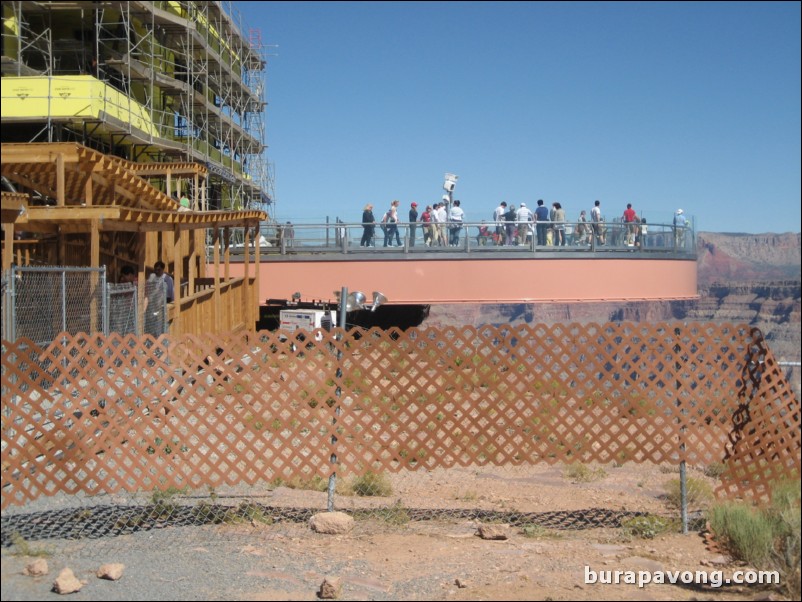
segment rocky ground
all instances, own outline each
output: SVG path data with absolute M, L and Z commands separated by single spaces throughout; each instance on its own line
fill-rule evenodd
M 358 600 L 744 600 L 767 599 L 768 591 L 752 586 L 728 586 L 717 588 L 701 584 L 591 584 L 586 577 L 612 571 L 721 571 L 725 577 L 742 568 L 706 545 L 699 531 L 684 535 L 676 532 L 677 511 L 665 499 L 678 475 L 669 466 L 627 465 L 620 467 L 591 467 L 578 479 L 573 469 L 561 466 L 497 470 L 470 468 L 401 475 L 391 478 L 392 493 L 380 499 L 337 495 L 336 508 L 357 515 L 353 531 L 332 536 L 313 532 L 305 520 L 165 528 L 99 540 L 30 542 L 27 551 L 49 551 L 49 575 L 34 577 L 21 574 L 32 558 L 19 554 L 19 545 L 4 549 L 2 561 L 2 600 L 39 600 L 56 594 L 49 593 L 56 573 L 68 565 L 86 585 L 71 597 L 76 600 L 171 600 L 186 599 L 313 600 L 326 576 L 341 580 L 341 599 Z M 657 513 L 674 527 L 650 540 L 610 526 L 564 529 L 570 517 L 592 517 L 601 510 Z M 272 507 L 325 507 L 326 493 L 281 487 L 247 492 L 247 499 Z M 124 563 L 124 576 L 118 581 L 101 580 L 93 575 L 103 563 Z M 526 512 L 556 514 L 563 518 L 545 528 L 528 520 Z M 502 531 L 507 539 L 487 540 L 477 535 L 480 526 L 488 524 Z M 243 492 L 220 491 L 218 502 L 236 504 L 243 500 Z M 714 479 L 692 470 L 692 483 L 701 489 L 716 484 Z M 488 511 L 484 516 L 461 516 L 466 509 Z M 412 509 L 427 509 L 431 514 L 413 514 Z M 370 513 L 355 513 L 369 506 L 375 509 Z M 696 506 L 706 505 L 703 495 Z

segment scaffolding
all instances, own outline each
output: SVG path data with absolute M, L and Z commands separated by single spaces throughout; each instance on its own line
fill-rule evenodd
M 176 182 L 155 184 L 167 192 L 190 196 L 198 209 L 258 209 L 271 215 L 274 202 L 272 173 L 266 157 L 265 98 L 266 57 L 260 30 L 250 28 L 245 36 L 232 2 L 119 2 L 109 1 L 41 2 L 3 1 L 2 114 L 3 142 L 75 142 L 137 163 L 168 162 L 201 164 L 209 171 L 200 191 L 197 179 L 179 177 Z M 82 102 L 78 111 L 70 101 Z

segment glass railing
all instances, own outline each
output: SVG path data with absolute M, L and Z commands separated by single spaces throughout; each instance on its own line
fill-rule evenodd
M 537 224 L 512 222 L 500 224 L 477 222 L 431 224 L 398 222 L 394 228 L 341 222 L 325 224 L 273 224 L 262 226 L 260 234 L 249 238 L 250 248 L 259 241 L 261 254 L 297 255 L 302 254 L 346 254 L 356 256 L 370 254 L 515 253 L 597 253 L 624 252 L 648 254 L 678 254 L 695 257 L 695 231 L 691 225 L 677 227 L 672 224 L 629 224 L 618 222 L 566 222 L 556 225 L 550 222 Z M 232 234 L 230 248 L 235 253 L 245 251 L 245 237 L 241 228 Z

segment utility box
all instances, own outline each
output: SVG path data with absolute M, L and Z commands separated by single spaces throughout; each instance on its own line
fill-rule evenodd
M 301 330 L 311 332 L 316 329 L 321 329 L 329 331 L 335 323 L 336 319 L 336 310 L 299 310 L 281 310 L 279 328 L 289 333 Z M 317 340 L 321 340 L 322 336 L 318 333 Z

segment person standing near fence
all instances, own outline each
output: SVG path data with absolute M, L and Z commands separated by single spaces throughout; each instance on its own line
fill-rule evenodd
M 526 245 L 531 222 L 533 218 L 533 213 L 527 208 L 525 203 L 521 202 L 516 213 L 516 217 L 518 229 L 518 245 Z
M 493 216 L 493 220 L 495 223 L 495 244 L 500 245 L 504 244 L 505 232 L 505 218 L 504 216 L 507 211 L 507 203 L 502 201 L 498 207 L 494 211 Z
M 373 205 L 369 203 L 364 208 L 362 217 L 363 233 L 360 244 L 361 247 L 369 247 L 373 245 L 373 241 L 375 230 L 375 218 L 373 212 Z
M 552 220 L 554 224 L 553 227 L 554 235 L 553 242 L 554 246 L 566 246 L 566 241 L 565 228 L 566 216 L 565 211 L 559 202 L 554 202 L 554 214 Z
M 119 283 L 124 283 L 137 284 L 138 279 L 136 271 L 134 267 L 129 265 L 122 266 Z
M 460 205 L 462 203 L 458 200 L 455 200 L 451 208 L 449 217 L 450 225 L 450 238 L 449 242 L 450 246 L 458 246 L 460 242 L 460 233 L 464 219 L 464 212 Z
M 628 203 L 624 212 L 623 213 L 623 220 L 626 225 L 626 238 L 625 242 L 626 246 L 634 246 L 638 228 L 639 221 L 631 203 Z
M 174 301 L 174 283 L 172 277 L 165 273 L 165 262 L 158 261 L 154 264 L 153 271 L 149 276 L 145 284 L 144 329 L 145 333 L 156 337 L 167 332 L 167 318 L 166 304 Z
M 538 246 L 545 246 L 547 242 L 547 233 L 549 221 L 549 212 L 542 199 L 537 200 L 537 206 L 535 212 L 536 223 L 537 243 Z
M 415 246 L 416 234 L 418 217 L 417 204 L 416 202 L 412 202 L 410 208 L 408 218 L 409 216 L 409 244 L 412 248 Z
M 673 222 L 674 228 L 674 243 L 676 248 L 683 248 L 685 245 L 685 233 L 687 226 L 687 220 L 682 209 L 677 209 Z
M 153 269 L 153 273 L 149 276 L 148 281 L 152 283 L 157 283 L 161 282 L 165 292 L 165 301 L 171 304 L 174 300 L 174 283 L 173 279 L 169 274 L 165 273 L 165 263 L 161 261 L 157 261 L 154 265 Z
M 598 244 L 603 245 L 605 244 L 605 227 L 603 223 L 603 218 L 600 206 L 600 201 L 596 199 L 594 206 L 591 210 L 591 219 L 593 230 L 593 235 L 598 243 Z

